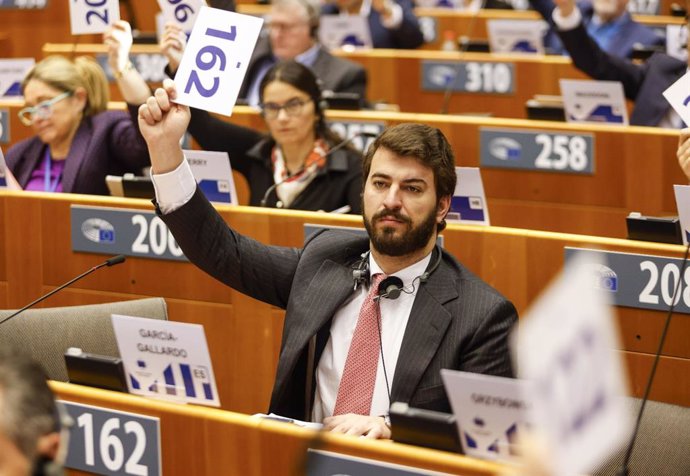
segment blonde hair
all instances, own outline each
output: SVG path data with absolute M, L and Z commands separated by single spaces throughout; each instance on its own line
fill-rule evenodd
M 108 82 L 104 72 L 94 58 L 86 56 L 77 57 L 73 60 L 57 55 L 52 55 L 37 63 L 28 73 L 22 82 L 22 93 L 29 81 L 33 79 L 41 81 L 57 90 L 73 92 L 80 87 L 85 88 L 87 95 L 87 103 L 83 112 L 85 116 L 95 115 L 106 110 L 109 99 L 109 91 Z

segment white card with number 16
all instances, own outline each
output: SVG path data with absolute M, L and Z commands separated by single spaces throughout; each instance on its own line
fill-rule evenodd
M 197 18 L 175 78 L 175 84 L 177 92 L 177 102 L 192 107 L 230 116 L 244 78 L 249 62 L 263 23 L 261 18 L 206 7 L 202 7 Z

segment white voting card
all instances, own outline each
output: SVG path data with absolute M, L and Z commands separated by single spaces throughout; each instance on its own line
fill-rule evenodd
M 520 326 L 513 334 L 512 349 L 517 358 L 516 366 L 522 379 L 531 382 L 526 388 L 529 406 L 529 420 L 539 439 L 548 442 L 549 465 L 553 474 L 565 476 L 588 473 L 630 439 L 631 426 L 630 415 L 622 398 L 627 388 L 621 356 L 615 351 L 620 347 L 608 290 L 600 289 L 599 282 L 608 269 L 595 254 L 575 256 L 566 263 L 563 271 L 532 306 L 527 315 L 521 318 Z
M 686 125 L 690 125 L 690 72 L 686 72 L 684 75 L 663 92 L 664 97 L 678 114 Z
M 175 78 L 178 103 L 229 116 L 231 115 L 263 22 L 262 18 L 206 7 L 202 7 L 198 15 Z
M 227 152 L 204 151 L 194 150 L 184 150 L 184 155 L 189 164 L 198 185 L 209 201 L 232 204 L 238 204 L 238 200 L 229 158 Z
M 204 0 L 158 0 L 163 16 L 165 22 L 177 23 L 186 34 L 192 31 L 195 21 L 201 7 L 207 5 Z
M 457 183 L 451 202 L 451 207 L 447 217 L 447 221 L 467 224 L 490 225 L 489 212 L 483 185 L 480 169 L 476 167 L 456 167 Z
M 566 118 L 567 122 L 592 122 L 619 125 L 628 125 L 628 117 L 622 83 L 613 81 L 570 80 L 560 79 L 560 85 L 561 93 L 563 97 Z
M 70 11 L 71 33 L 74 35 L 104 33 L 109 26 L 120 20 L 119 0 L 102 0 L 98 1 L 88 0 L 69 0 Z
M 442 369 L 441 374 L 457 423 L 461 442 L 465 455 L 487 459 L 510 459 L 516 457 L 519 453 L 517 446 L 519 434 L 524 431 L 528 421 L 528 403 L 525 399 L 523 387 L 526 383 L 521 380 L 452 370 Z
M 17 190 L 22 190 L 20 186 L 7 166 L 4 157 L 4 155 L 0 147 L 0 189 Z
M 203 328 L 201 325 L 112 314 L 112 322 L 130 393 L 183 402 L 215 406 L 220 406 L 219 398 L 211 361 Z
M 492 19 L 487 21 L 487 28 L 491 53 L 528 54 L 544 54 L 544 50 L 543 33 L 547 27 L 546 23 L 540 20 L 508 20 Z
M 17 58 L 13 59 L 0 59 L 0 98 L 6 99 L 11 98 L 21 98 L 22 94 L 21 89 L 21 83 L 24 78 L 30 69 L 34 66 L 35 62 L 34 58 Z
M 683 239 L 683 244 L 687 245 L 690 240 L 690 186 L 686 185 L 674 185 L 674 190 L 677 208 Z
M 360 15 L 322 15 L 320 19 L 319 36 L 320 42 L 330 50 L 338 49 L 359 48 L 372 48 L 372 43 L 371 34 L 367 18 Z

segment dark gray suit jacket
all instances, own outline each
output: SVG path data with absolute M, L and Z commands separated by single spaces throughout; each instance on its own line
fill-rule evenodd
M 268 246 L 234 232 L 219 216 L 198 189 L 192 200 L 181 208 L 162 217 L 188 258 L 206 272 L 240 292 L 286 310 L 280 357 L 269 411 L 294 418 L 308 420 L 305 392 L 308 377 L 313 384 L 314 375 L 307 375 L 308 343 L 316 335 L 316 363 L 326 344 L 331 321 L 335 312 L 353 293 L 353 266 L 369 247 L 368 238 L 348 232 L 331 230 L 310 236 L 302 249 Z M 419 288 L 404 335 L 391 391 L 392 401 L 406 402 L 415 407 L 451 412 L 442 383 L 439 369 L 446 368 L 504 376 L 512 376 L 507 341 L 509 331 L 518 318 L 512 304 L 443 251 L 442 263 Z
M 316 59 L 310 68 L 320 81 L 321 91 L 349 92 L 358 94 L 364 103 L 366 96 L 367 75 L 363 66 L 348 60 L 334 56 L 321 46 Z M 258 71 L 264 62 L 273 60 L 273 55 L 268 38 L 264 37 L 258 40 L 250 61 L 244 81 L 240 89 L 238 97 L 246 100 L 251 85 L 255 79 Z

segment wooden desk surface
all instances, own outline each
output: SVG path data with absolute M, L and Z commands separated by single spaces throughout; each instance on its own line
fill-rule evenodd
M 52 306 L 84 304 L 131 299 L 147 296 L 161 296 L 167 300 L 171 320 L 204 324 L 224 409 L 249 413 L 263 412 L 268 407 L 282 331 L 283 311 L 254 300 L 224 286 L 188 263 L 130 257 L 123 265 L 97 273 L 54 296 L 45 305 Z M 0 224 L 3 235 L 0 241 L 0 308 L 18 308 L 70 279 L 109 256 L 72 252 L 70 236 L 70 208 L 72 204 L 151 210 L 151 204 L 144 200 L 117 199 L 63 194 L 0 192 Z M 680 246 L 495 227 L 464 226 L 451 224 L 444 233 L 446 248 L 467 267 L 510 299 L 522 315 L 561 268 L 565 245 L 680 258 L 685 250 Z M 221 206 L 218 212 L 238 231 L 266 243 L 283 246 L 300 246 L 304 240 L 304 223 L 362 227 L 361 218 L 315 213 Z M 627 359 L 632 392 L 636 397 L 642 394 L 665 316 L 664 312 L 620 307 L 616 309 L 621 331 L 621 350 Z M 652 394 L 652 399 L 690 406 L 690 325 L 690 315 L 674 315 Z
M 292 425 L 254 418 L 247 415 L 197 406 L 173 404 L 120 393 L 112 392 L 58 382 L 51 382 L 51 387 L 59 399 L 160 418 L 162 474 L 167 476 L 208 475 L 234 475 L 251 476 L 304 474 L 299 470 L 305 462 L 307 448 L 318 446 L 322 450 L 442 472 L 472 476 L 485 476 L 499 473 L 502 466 L 446 452 L 431 450 L 393 442 L 368 440 L 332 434 L 321 434 Z

